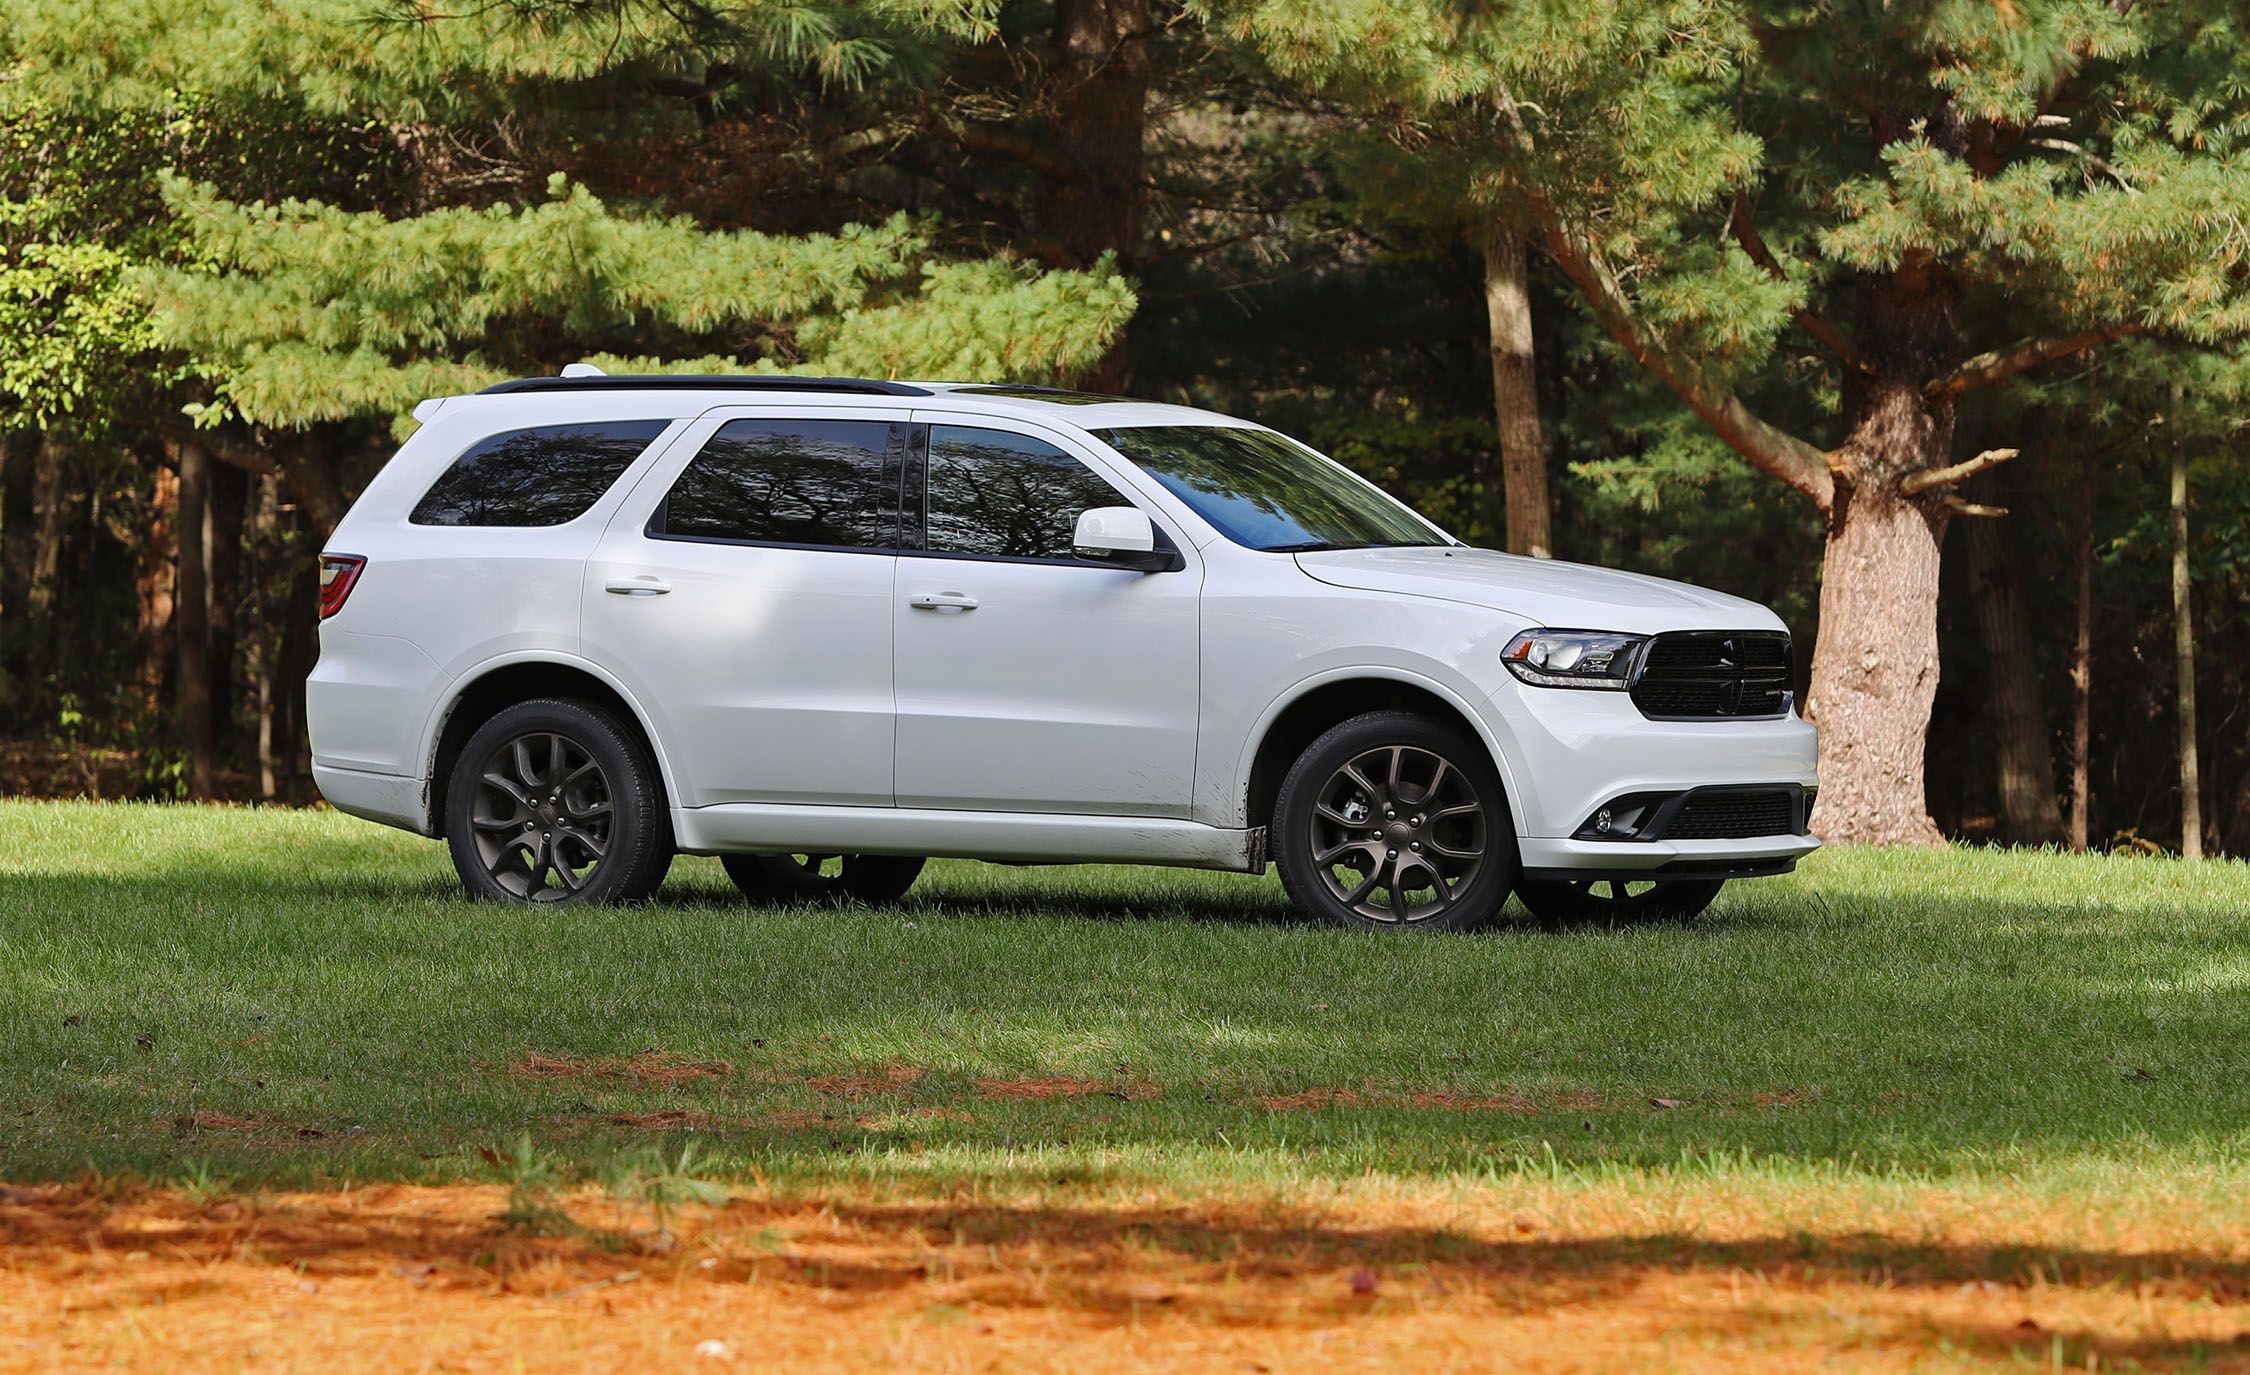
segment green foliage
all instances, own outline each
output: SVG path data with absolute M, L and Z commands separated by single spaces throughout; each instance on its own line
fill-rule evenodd
M 558 177 L 540 206 L 452 207 L 401 220 L 304 201 L 242 207 L 174 178 L 165 183 L 166 202 L 186 228 L 197 267 L 160 270 L 147 279 L 163 341 L 200 361 L 225 409 L 256 422 L 292 428 L 359 415 L 399 415 L 424 396 L 456 392 L 595 352 L 620 370 L 769 370 L 946 376 L 972 380 L 1065 377 L 1095 361 L 1133 306 L 1132 290 L 1106 265 L 1095 273 L 1031 272 L 1009 262 L 931 262 L 926 230 L 904 216 L 827 235 L 777 236 L 747 231 L 704 231 L 686 219 L 621 214 Z

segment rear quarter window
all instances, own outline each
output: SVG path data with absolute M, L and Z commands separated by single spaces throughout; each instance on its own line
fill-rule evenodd
M 494 434 L 469 447 L 431 486 L 409 515 L 411 523 L 428 526 L 533 527 L 561 525 L 585 513 L 671 423 L 663 419 L 534 427 Z

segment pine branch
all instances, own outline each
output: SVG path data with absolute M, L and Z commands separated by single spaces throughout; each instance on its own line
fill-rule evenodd
M 1950 372 L 1926 384 L 1924 393 L 1931 398 L 1956 395 L 1971 389 L 1998 385 L 2025 371 L 2130 335 L 2144 332 L 2147 326 L 2135 323 L 2120 323 L 2066 334 L 2036 337 L 1969 358 Z
M 1010 158 L 1042 176 L 1055 180 L 1069 180 L 1080 174 L 1076 164 L 1049 144 L 1014 129 L 990 124 L 973 123 L 940 114 L 929 123 L 931 132 L 969 151 L 994 153 Z
M 1874 365 L 1855 341 L 1834 323 L 1806 307 L 1792 307 L 1792 317 L 1799 327 L 1847 366 L 1871 376 L 1875 371 Z M 1763 241 L 1752 220 L 1746 200 L 1738 195 L 1730 219 L 1730 229 L 1748 257 L 1777 281 L 1786 281 L 1786 274 L 1778 260 Z
M 1710 376 L 1697 362 L 1664 342 L 1638 314 L 1624 288 L 1586 232 L 1568 223 L 1548 196 L 1533 183 L 1527 186 L 1525 200 L 1539 229 L 1545 249 L 1582 293 L 1606 331 L 1639 363 L 1662 381 L 1723 440 L 1754 466 L 1808 496 L 1824 514 L 1831 509 L 1836 482 L 1827 453 L 1754 415 L 1727 384 Z M 1504 88 L 1495 97 L 1520 153 L 1529 161 L 1535 149 L 1516 102 Z
M 2012 447 L 1984 451 L 1963 462 L 1945 467 L 1925 470 L 1911 474 L 1900 483 L 1901 493 L 1911 496 L 1937 487 L 1958 483 L 2018 456 L 2020 451 Z

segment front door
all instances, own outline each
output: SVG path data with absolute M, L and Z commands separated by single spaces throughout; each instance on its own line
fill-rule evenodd
M 890 805 L 893 799 L 892 607 L 900 480 L 909 429 L 904 411 L 747 408 L 705 416 L 650 472 L 619 511 L 587 565 L 581 612 L 582 652 L 629 685 L 664 742 L 682 807 L 742 802 Z
M 910 455 L 906 476 L 905 544 L 899 559 L 896 589 L 897 799 L 899 806 L 1090 814 L 1187 816 L 1191 805 L 1198 719 L 1200 561 L 1189 549 L 1184 572 L 1141 573 L 1080 561 L 1071 554 L 1078 512 L 1100 506 L 1141 505 L 1054 437 L 1044 437 L 991 420 L 962 424 L 927 414 L 926 451 Z

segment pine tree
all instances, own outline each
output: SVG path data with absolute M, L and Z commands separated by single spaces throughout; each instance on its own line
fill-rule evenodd
M 1940 550 L 1964 481 L 2015 452 L 1956 453 L 1955 420 L 1963 398 L 2136 333 L 2218 344 L 2250 331 L 2243 280 L 2250 173 L 2241 72 L 2250 61 L 2238 14 L 2218 0 L 2123 8 L 2097 0 L 1935 1 L 1875 7 L 1837 0 L 1592 0 L 1462 4 L 1454 0 L 1212 0 L 1211 18 L 1285 72 L 1393 120 L 1482 118 L 1494 153 L 1482 202 L 1527 220 L 1608 334 L 1747 461 L 1818 508 L 1828 532 L 1809 714 L 1821 727 L 1821 833 L 1837 839 L 1921 843 L 1937 838 L 1923 799 L 1924 740 L 1937 679 L 1936 611 Z

